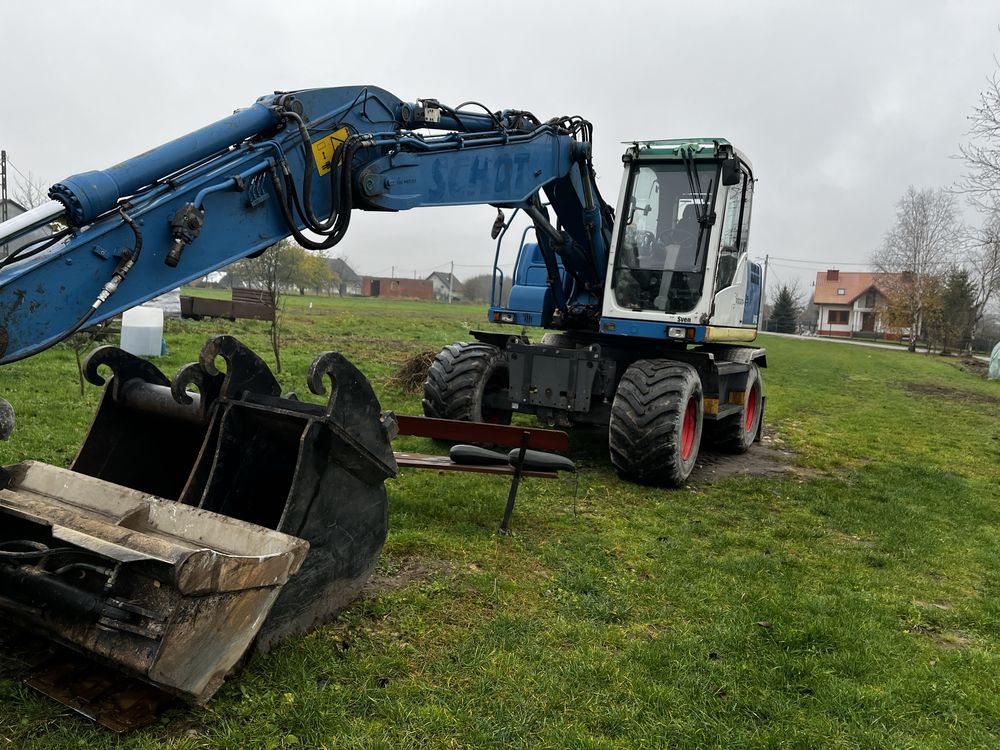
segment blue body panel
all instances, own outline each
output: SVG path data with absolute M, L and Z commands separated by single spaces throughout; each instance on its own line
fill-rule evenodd
M 550 132 L 517 140 L 497 138 L 494 143 L 481 138 L 474 148 L 468 147 L 457 153 L 453 147 L 446 150 L 431 149 L 420 152 L 404 152 L 390 155 L 374 161 L 366 167 L 361 177 L 363 199 L 383 209 L 398 210 L 429 206 L 487 204 L 515 207 L 521 205 L 553 178 L 567 173 L 571 165 L 571 140 Z M 366 178 L 369 173 L 378 175 L 371 185 Z
M 550 322 L 555 308 L 554 294 L 548 283 L 548 272 L 541 248 L 538 243 L 523 243 L 520 250 L 506 307 L 490 306 L 490 320 L 496 320 L 495 313 L 511 313 L 515 316 L 511 322 L 521 325 L 546 327 Z M 566 274 L 562 264 L 558 263 L 561 284 L 565 284 Z
M 755 263 L 748 263 L 747 267 L 748 279 L 742 323 L 746 325 L 757 325 L 761 306 L 762 284 L 762 275 L 760 265 Z
M 600 323 L 600 330 L 602 334 L 642 338 L 654 340 L 668 340 L 680 342 L 695 343 L 705 342 L 706 326 L 649 321 L 602 317 Z M 682 339 L 672 339 L 668 337 L 667 332 L 669 328 L 682 328 L 695 331 L 693 337 Z

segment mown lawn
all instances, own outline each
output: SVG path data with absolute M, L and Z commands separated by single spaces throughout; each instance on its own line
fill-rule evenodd
M 998 747 L 1000 736 L 1000 384 L 985 382 L 936 357 L 762 336 L 767 352 L 768 421 L 776 441 L 796 452 L 800 472 L 776 478 L 735 478 L 672 492 L 621 483 L 610 468 L 600 436 L 576 437 L 572 452 L 583 467 L 578 485 L 533 480 L 522 489 L 511 538 L 495 535 L 506 486 L 496 479 L 408 471 L 390 483 L 391 527 L 377 592 L 358 602 L 335 623 L 254 660 L 204 709 L 173 709 L 154 727 L 123 737 L 111 736 L 11 680 L 0 680 L 0 748 L 100 748 L 639 747 Z M 419 414 L 419 395 L 400 393 L 389 379 L 408 357 L 459 339 L 484 319 L 482 308 L 427 303 L 290 299 L 282 384 L 303 394 L 307 364 L 322 349 L 340 349 L 370 377 L 385 408 Z M 72 351 L 61 349 L 3 369 L 0 390 L 16 407 L 20 424 L 14 440 L 0 447 L 0 463 L 29 458 L 68 464 L 97 403 L 96 387 L 79 397 Z M 169 374 L 195 357 L 204 337 L 222 330 L 236 334 L 269 360 L 265 323 L 171 322 L 167 336 L 169 355 L 157 363 Z M 433 450 L 431 444 L 412 439 L 406 447 Z

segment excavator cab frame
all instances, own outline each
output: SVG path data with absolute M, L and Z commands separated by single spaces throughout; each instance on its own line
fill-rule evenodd
M 608 264 L 613 270 L 607 276 L 600 332 L 612 335 L 676 340 L 691 343 L 710 341 L 749 341 L 755 338 L 762 295 L 760 267 L 747 258 L 753 180 L 751 163 L 727 141 L 721 139 L 677 140 L 634 143 L 622 158 L 626 166 L 619 198 L 619 214 L 627 219 L 616 223 Z M 691 187 L 686 194 L 677 189 L 673 199 L 661 192 L 658 209 L 683 207 L 684 214 L 696 213 L 697 228 L 680 234 L 678 248 L 666 247 L 664 240 L 673 241 L 672 228 L 656 232 L 649 242 L 651 255 L 666 255 L 661 271 L 635 257 L 636 228 L 627 220 L 630 214 L 646 212 L 632 194 L 641 175 L 656 169 L 686 176 L 678 184 Z M 695 239 L 695 264 L 679 263 L 692 234 Z M 698 286 L 679 293 L 678 288 L 693 281 Z M 737 296 L 742 306 L 737 315 L 732 306 Z M 641 293 L 635 290 L 657 284 L 663 286 Z M 719 292 L 735 286 L 723 300 L 718 299 Z M 719 269 L 724 257 L 727 268 Z M 697 205 L 704 195 L 705 205 Z

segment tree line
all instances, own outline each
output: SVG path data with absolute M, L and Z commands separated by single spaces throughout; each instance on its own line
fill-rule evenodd
M 969 349 L 990 305 L 1000 292 L 1000 191 L 993 199 L 994 205 L 974 206 L 978 224 L 967 224 L 960 219 L 959 199 L 965 192 L 963 188 L 917 188 L 910 186 L 898 202 L 895 221 L 880 247 L 871 255 L 877 283 L 886 296 L 886 304 L 881 312 L 883 328 L 908 336 L 910 350 L 914 350 L 918 339 L 925 341 L 929 349 L 952 350 Z M 978 178 L 970 171 L 963 182 Z M 1000 87 L 993 90 L 1000 103 Z M 1000 158 L 999 141 L 994 146 Z
M 959 148 L 966 171 L 957 184 L 949 188 L 908 188 L 897 204 L 895 221 L 871 259 L 888 299 L 883 322 L 889 328 L 909 332 L 910 348 L 914 350 L 918 336 L 926 341 L 929 349 L 969 349 L 990 308 L 1000 294 L 1000 69 L 992 73 L 969 118 L 968 141 Z M 960 201 L 968 205 L 975 219 L 970 223 L 962 220 Z
M 960 147 L 958 156 L 964 161 L 965 173 L 953 187 L 921 188 L 910 185 L 897 203 L 894 222 L 871 257 L 875 285 L 886 298 L 878 312 L 882 330 L 907 338 L 911 352 L 921 339 L 931 351 L 969 350 L 978 336 L 995 335 L 998 327 L 989 320 L 990 310 L 995 311 L 1000 293 L 1000 68 L 988 78 L 986 86 L 969 117 L 968 141 Z M 807 307 L 796 284 L 781 284 L 777 290 L 768 318 L 768 330 L 794 333 Z M 961 207 L 967 205 L 974 220 L 965 222 Z

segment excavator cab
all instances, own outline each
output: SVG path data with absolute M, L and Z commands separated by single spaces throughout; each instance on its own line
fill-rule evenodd
M 724 140 L 705 141 L 659 141 L 636 144 L 625 155 L 626 166 L 618 224 L 613 242 L 601 323 L 602 333 L 633 335 L 637 329 L 646 337 L 682 339 L 693 343 L 715 340 L 751 340 L 755 337 L 761 294 L 761 268 L 747 258 L 753 186 L 752 168 L 749 161 Z

